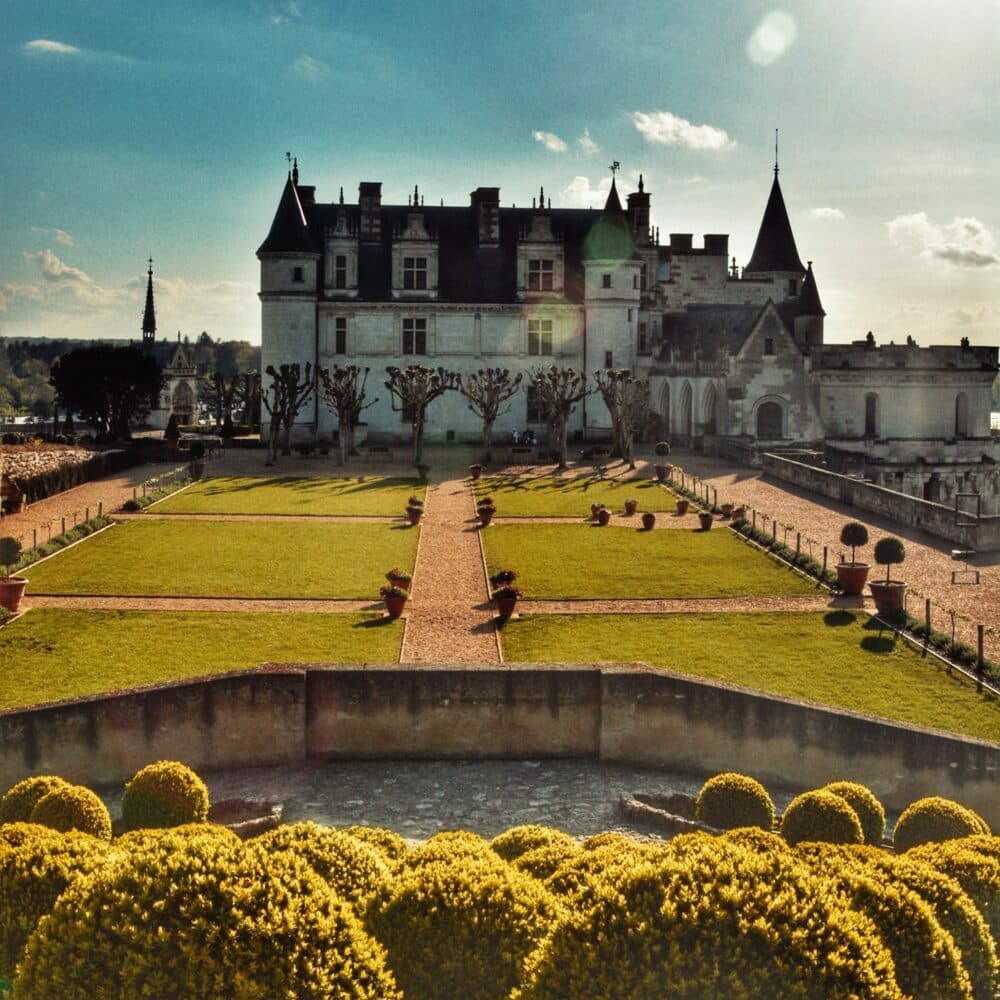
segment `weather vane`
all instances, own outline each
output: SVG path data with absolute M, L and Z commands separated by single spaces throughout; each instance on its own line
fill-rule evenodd
M 288 164 L 290 168 L 292 161 L 292 155 L 290 151 L 286 151 L 285 156 Z
M 616 160 L 611 163 L 610 169 L 613 175 L 614 176 L 620 167 L 620 162 Z

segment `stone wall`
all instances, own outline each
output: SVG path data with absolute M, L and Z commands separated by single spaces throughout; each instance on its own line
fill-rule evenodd
M 952 797 L 982 813 L 994 827 L 1000 826 L 1000 746 L 812 706 L 634 664 L 510 664 L 499 667 L 386 665 L 266 666 L 257 670 L 0 714 L 0 791 L 29 774 L 52 773 L 96 785 L 122 783 L 144 764 L 161 759 L 180 759 L 201 771 L 315 759 L 588 757 L 708 775 L 724 770 L 742 770 L 772 785 L 803 789 L 845 777 L 865 783 L 894 811 L 930 793 Z
M 957 544 L 981 552 L 1000 551 L 1000 515 L 982 516 L 976 525 L 962 526 L 956 524 L 954 508 L 897 492 L 881 486 L 794 461 L 772 453 L 761 455 L 761 467 L 766 475 L 833 499 L 839 502 L 878 514 L 907 526 L 918 528 Z

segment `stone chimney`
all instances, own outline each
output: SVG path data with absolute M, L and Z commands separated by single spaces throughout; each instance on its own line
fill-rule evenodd
M 360 234 L 362 242 L 371 243 L 377 243 L 381 241 L 381 182 L 361 182 L 359 186 Z
M 478 238 L 481 246 L 496 246 L 499 242 L 499 197 L 500 189 L 496 187 L 480 187 L 470 194 L 471 206 L 477 210 L 478 222 Z

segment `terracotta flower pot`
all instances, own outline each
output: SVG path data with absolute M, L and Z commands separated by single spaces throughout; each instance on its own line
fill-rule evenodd
M 478 466 L 471 466 L 470 469 L 471 478 L 474 480 L 480 479 L 482 471 L 482 468 Z
M 11 576 L 0 581 L 0 605 L 13 613 L 17 612 L 25 590 L 28 580 L 22 577 Z
M 659 482 L 664 482 L 668 477 L 668 465 L 655 464 L 653 469 Z
M 495 512 L 495 508 L 479 508 L 478 513 L 479 519 L 482 526 L 488 526 L 491 522 Z
M 689 501 L 685 499 L 678 499 L 676 503 L 676 508 L 678 516 L 683 516 L 687 514 L 689 506 Z
M 703 512 L 698 514 L 700 525 L 702 530 L 710 530 L 713 524 L 714 519 L 712 514 L 707 512 Z
M 610 511 L 605 508 L 601 508 L 597 513 L 597 521 L 600 526 L 605 526 L 609 523 L 611 515 Z
M 387 610 L 389 618 L 398 618 L 403 614 L 407 601 L 407 597 L 395 597 L 389 596 L 384 598 L 384 602 Z
M 642 522 L 645 530 L 653 530 L 656 520 L 655 514 L 651 512 L 645 512 L 642 516 Z
M 838 563 L 836 569 L 839 584 L 845 595 L 855 596 L 863 594 L 864 589 L 870 568 L 870 564 L 856 562 Z
M 407 509 L 407 516 L 410 524 L 415 525 L 419 524 L 424 510 L 412 507 Z
M 634 515 L 638 509 L 638 500 L 627 500 L 625 503 L 625 511 L 626 515 Z
M 192 480 L 200 480 L 204 474 L 205 466 L 205 461 L 197 460 L 189 463 L 189 473 Z
M 591 516 L 596 519 L 601 508 L 601 504 L 597 503 L 593 503 L 591 506 Z
M 906 583 L 901 581 L 873 581 L 868 584 L 875 603 L 877 612 L 881 615 L 895 616 L 902 612 L 906 591 Z
M 391 585 L 403 590 L 409 591 L 411 586 L 412 581 L 407 579 L 393 576 L 386 577 Z
M 725 503 L 721 505 L 721 510 L 723 517 L 728 518 L 732 517 L 734 508 L 733 504 L 729 503 Z
M 506 619 L 511 617 L 515 610 L 517 602 L 517 598 L 495 598 L 494 600 L 500 617 Z

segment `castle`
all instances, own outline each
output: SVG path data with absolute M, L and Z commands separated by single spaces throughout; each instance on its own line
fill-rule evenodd
M 650 434 L 701 449 L 743 457 L 755 449 L 826 444 L 840 461 L 877 464 L 897 489 L 944 501 L 974 480 L 985 496 L 1000 496 L 1000 478 L 991 465 L 1000 455 L 989 431 L 990 388 L 997 371 L 997 348 L 960 345 L 920 349 L 916 344 L 877 346 L 872 338 L 849 345 L 824 345 L 824 311 L 811 261 L 802 263 L 784 202 L 777 164 L 753 252 L 742 270 L 730 256 L 728 235 L 707 233 L 696 247 L 692 234 L 671 233 L 666 243 L 650 223 L 650 197 L 641 178 L 623 207 L 614 176 L 603 210 L 553 208 L 542 190 L 529 207 L 501 207 L 499 187 L 476 187 L 467 206 L 426 205 L 416 186 L 406 205 L 384 205 L 379 182 L 361 182 L 357 204 L 317 201 L 314 186 L 300 184 L 297 161 L 287 178 L 268 236 L 260 246 L 263 365 L 307 361 L 324 368 L 353 362 L 380 375 L 386 366 L 416 363 L 463 371 L 495 366 L 523 372 L 548 364 L 591 372 L 599 368 L 626 368 L 650 380 L 652 411 Z M 427 414 L 430 440 L 475 440 L 481 427 L 458 393 L 440 398 Z M 372 443 L 407 439 L 409 427 L 384 391 L 358 434 Z M 611 418 L 598 395 L 579 404 L 569 431 L 579 441 L 603 441 L 610 435 Z M 495 428 L 498 435 L 528 427 L 545 434 L 531 388 L 515 397 Z M 335 433 L 335 417 L 316 399 L 299 419 L 298 433 L 323 436 Z M 927 463 L 956 466 L 932 482 Z

